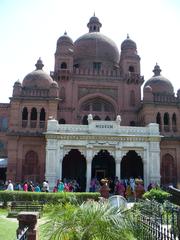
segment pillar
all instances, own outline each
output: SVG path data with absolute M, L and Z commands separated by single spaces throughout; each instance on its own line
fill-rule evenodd
M 121 179 L 121 154 L 122 156 L 121 151 L 119 148 L 116 148 L 115 155 L 115 160 L 116 168 L 116 172 L 115 175 L 119 178 L 117 179 Z
M 92 145 L 91 147 L 87 147 L 86 152 L 87 169 L 86 172 L 87 170 L 86 175 L 86 192 L 89 192 L 90 185 L 91 179 L 92 172 L 91 174 L 92 168 L 92 162 L 93 154 Z
M 19 225 L 17 231 L 17 237 L 21 234 L 25 227 L 28 227 L 27 234 L 27 239 L 32 240 L 38 240 L 38 233 L 37 222 L 39 215 L 39 213 L 37 212 L 20 212 L 18 215 L 17 220 L 19 221 Z

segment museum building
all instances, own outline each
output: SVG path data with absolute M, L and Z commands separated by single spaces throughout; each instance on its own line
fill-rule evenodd
M 106 177 L 113 179 L 116 175 L 121 179 L 140 176 L 143 178 L 146 186 L 153 181 L 166 185 L 171 184 L 178 185 L 180 182 L 180 89 L 175 95 L 172 83 L 161 75 L 161 70 L 158 64 L 155 65 L 152 78 L 144 82 L 144 78 L 140 71 L 140 56 L 138 55 L 136 43 L 128 36 L 121 44 L 120 51 L 116 45 L 111 39 L 100 32 L 102 25 L 97 16 L 92 16 L 87 25 L 89 31 L 74 41 L 66 33 L 58 39 L 56 45 L 54 70 L 49 75 L 43 71 L 43 63 L 41 59 L 37 61 L 35 70 L 25 76 L 22 82 L 18 81 L 14 83 L 12 96 L 9 103 L 0 103 L 0 180 L 11 179 L 15 182 L 29 180 L 36 182 L 42 182 L 46 177 L 49 181 L 52 188 L 57 179 L 72 178 L 78 180 L 83 191 L 88 189 L 91 178 L 95 177 L 99 178 Z M 141 96 L 141 88 L 143 88 L 143 96 Z

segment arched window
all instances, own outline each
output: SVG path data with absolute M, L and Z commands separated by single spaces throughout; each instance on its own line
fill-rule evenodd
M 164 115 L 164 131 L 169 132 L 169 114 L 166 112 Z
M 37 123 L 37 112 L 36 108 L 32 108 L 31 110 L 31 114 L 30 119 L 31 120 L 30 124 L 31 128 L 35 128 Z
M 45 121 L 46 115 L 45 110 L 43 107 L 40 112 L 40 120 L 39 124 L 40 128 L 44 128 L 45 126 Z
M 22 116 L 22 120 L 28 120 L 28 112 L 27 107 L 24 107 L 23 109 Z
M 84 125 L 88 125 L 88 117 L 89 116 L 85 115 L 82 120 L 82 124 Z
M 62 119 L 59 120 L 59 124 L 65 124 L 66 123 L 65 119 L 60 118 Z
M 130 106 L 135 106 L 135 95 L 134 90 L 131 90 L 130 93 Z
M 135 126 L 135 121 L 130 121 L 130 126 Z
M 134 66 L 129 66 L 129 72 L 135 72 Z
M 177 169 L 174 158 L 170 154 L 166 154 L 162 157 L 161 170 L 161 183 L 167 185 L 172 184 L 176 184 L 177 178 L 177 172 L 176 174 Z
M 159 129 L 161 132 L 161 115 L 158 111 L 156 118 L 156 123 L 159 124 Z
M 111 120 L 109 116 L 106 116 L 105 120 L 108 121 L 110 121 Z
M 172 120 L 172 129 L 175 133 L 177 130 L 177 124 L 176 115 L 177 114 L 173 113 Z
M 97 116 L 93 117 L 93 120 L 101 120 L 101 118 L 100 117 L 96 115 Z
M 66 62 L 62 62 L 61 65 L 61 69 L 67 69 L 67 66 Z
M 27 127 L 28 121 L 28 111 L 27 107 L 24 107 L 22 113 L 22 125 L 23 129 L 25 127 Z

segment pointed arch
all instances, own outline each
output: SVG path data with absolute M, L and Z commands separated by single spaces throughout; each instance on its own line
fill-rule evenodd
M 175 133 L 177 130 L 177 120 L 176 115 L 177 114 L 173 113 L 172 118 L 172 129 Z
M 177 169 L 175 160 L 172 155 L 171 155 L 168 153 L 162 156 L 161 167 L 161 183 L 164 185 L 168 185 L 172 184 L 176 185 L 177 179 Z
M 37 122 L 37 109 L 36 108 L 32 108 L 31 111 L 30 120 L 31 120 L 30 124 L 31 128 L 36 128 Z
M 82 120 L 82 124 L 84 125 L 88 125 L 88 117 L 89 116 L 85 115 Z
M 28 123 L 28 111 L 27 107 L 24 107 L 22 113 L 22 126 L 23 128 L 27 127 Z
M 23 160 L 22 173 L 22 178 L 24 181 L 29 180 L 31 180 L 35 182 L 39 181 L 39 169 L 40 171 L 39 164 L 38 156 L 37 152 L 36 152 L 32 150 L 28 151 L 25 155 L 24 162 Z
M 158 112 L 156 116 L 156 123 L 159 124 L 159 129 L 161 132 L 162 123 L 161 114 Z
M 164 131 L 169 132 L 170 128 L 169 127 L 169 113 L 165 112 L 167 113 L 164 113 L 164 119 L 163 117 L 164 123 Z
M 46 113 L 44 108 L 42 108 L 40 112 L 40 119 L 39 126 L 40 128 L 44 128 L 45 126 Z
M 67 63 L 66 62 L 62 62 L 61 65 L 61 69 L 67 69 Z

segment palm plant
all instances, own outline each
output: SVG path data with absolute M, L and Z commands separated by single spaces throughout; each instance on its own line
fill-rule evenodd
M 54 207 L 49 215 L 49 220 L 44 225 L 43 230 L 46 235 L 46 239 L 57 240 L 119 240 L 134 240 L 133 234 L 126 223 L 126 218 L 125 220 L 122 213 L 118 208 L 110 207 L 108 203 L 100 203 L 92 201 L 87 201 L 81 205 L 77 206 L 70 204 L 62 205 L 59 207 Z

